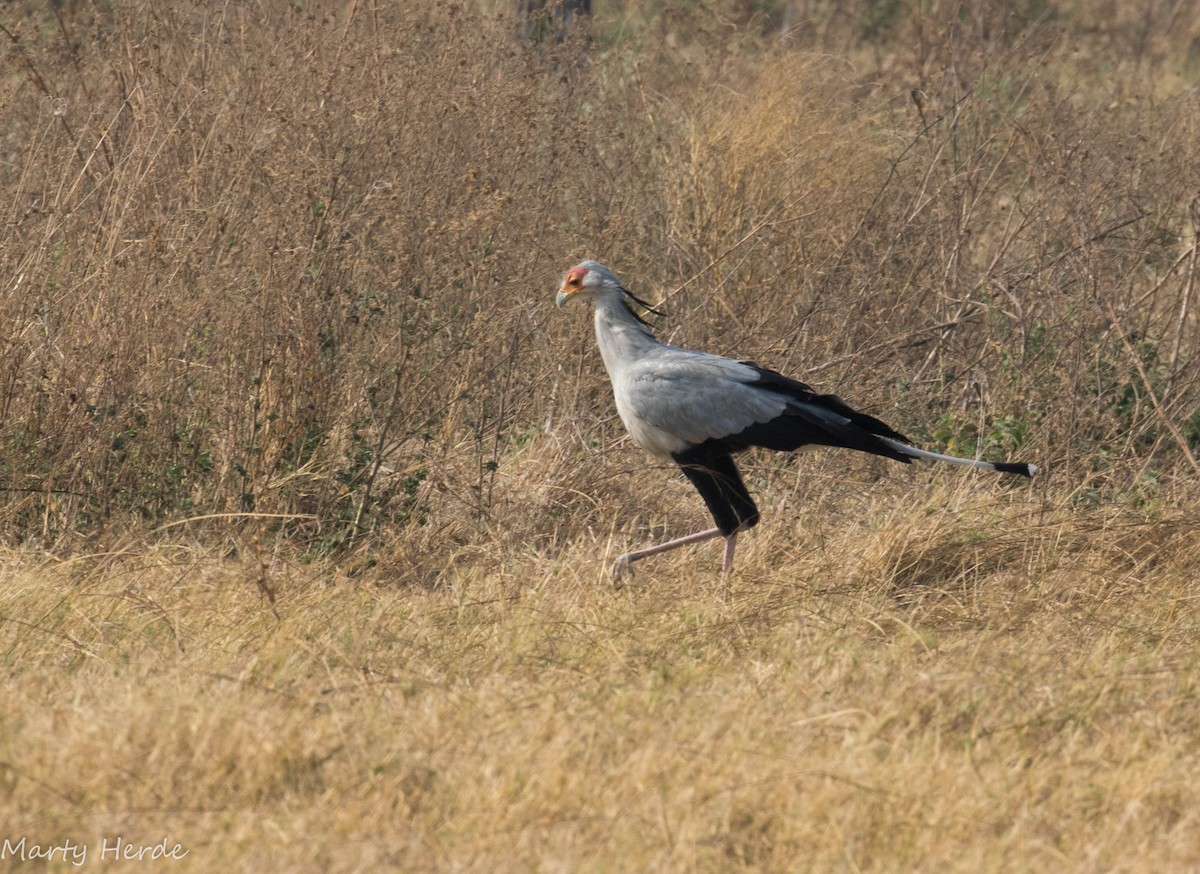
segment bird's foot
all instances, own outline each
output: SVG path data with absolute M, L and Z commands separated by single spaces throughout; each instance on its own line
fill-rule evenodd
M 631 554 L 627 553 L 618 557 L 614 563 L 611 571 L 614 582 L 619 583 L 626 577 L 632 577 L 634 573 Z

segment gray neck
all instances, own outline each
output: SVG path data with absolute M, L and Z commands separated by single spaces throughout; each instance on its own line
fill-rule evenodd
M 602 358 L 610 377 L 616 378 L 624 366 L 640 359 L 649 351 L 661 345 L 654 337 L 649 328 L 637 319 L 627 305 L 620 294 L 603 296 L 595 301 L 595 331 Z

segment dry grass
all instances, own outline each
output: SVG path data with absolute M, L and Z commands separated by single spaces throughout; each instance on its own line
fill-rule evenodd
M 1188 870 L 1200 867 L 1196 581 L 1200 384 L 1196 298 L 1200 171 L 1196 10 L 1176 5 L 1135 15 L 1131 3 L 602 3 L 591 36 L 526 47 L 500 5 L 78 3 L 5 6 L 0 94 L 0 638 L 5 706 L 0 713 L 0 839 L 86 844 L 96 865 L 103 838 L 183 844 L 178 870 L 278 867 L 287 870 Z M 581 256 L 598 257 L 671 314 L 658 329 L 669 340 L 755 358 L 842 394 L 932 447 L 1039 461 L 1048 473 L 1028 487 L 838 455 L 748 458 L 747 471 L 767 518 L 739 547 L 739 573 L 725 583 L 708 548 L 648 561 L 632 585 L 614 590 L 604 568 L 623 547 L 703 524 L 705 511 L 686 483 L 627 445 L 582 311 L 551 312 L 555 279 Z
M 153 844 L 165 836 L 190 850 L 183 870 L 209 870 L 224 864 L 304 870 L 693 870 L 1185 870 L 1200 861 L 1196 742 L 1200 728 L 1194 576 L 1200 552 L 1189 515 L 1079 509 L 1023 498 L 996 499 L 965 488 L 919 495 L 887 486 L 869 503 L 831 496 L 822 504 L 844 520 L 803 519 L 798 537 L 780 525 L 747 544 L 744 570 L 724 589 L 706 549 L 646 566 L 634 585 L 617 592 L 596 578 L 602 550 L 571 547 L 555 559 L 496 553 L 491 570 L 451 570 L 435 592 L 348 576 L 343 568 L 266 559 L 278 616 L 257 591 L 259 567 L 182 544 L 56 564 L 10 555 L 0 598 L 5 623 L 4 816 L 7 833 L 99 846 L 105 835 Z

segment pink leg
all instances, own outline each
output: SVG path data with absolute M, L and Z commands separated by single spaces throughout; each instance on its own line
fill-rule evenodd
M 732 572 L 733 566 L 733 562 L 736 544 L 737 531 L 727 537 L 725 543 L 723 566 L 723 573 L 728 574 Z
M 658 555 L 659 552 L 664 552 L 706 540 L 710 540 L 721 535 L 721 528 L 709 528 L 708 531 L 701 531 L 651 546 L 647 546 L 645 550 L 635 550 L 617 558 L 617 563 L 612 565 L 612 574 L 614 578 L 619 580 L 623 575 L 634 573 L 634 563 L 639 559 Z
M 632 574 L 632 563 L 643 558 L 662 553 L 677 548 L 721 536 L 720 528 L 713 528 L 678 538 L 653 546 L 621 555 L 614 564 L 612 571 L 613 576 L 616 580 L 627 574 Z M 737 535 L 733 535 L 726 541 L 726 571 L 732 567 L 732 549 L 729 544 L 730 540 Z

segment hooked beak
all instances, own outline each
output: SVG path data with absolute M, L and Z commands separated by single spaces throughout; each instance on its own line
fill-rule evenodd
M 570 293 L 560 290 L 555 297 L 555 301 L 557 308 L 561 309 L 572 296 L 575 293 Z

